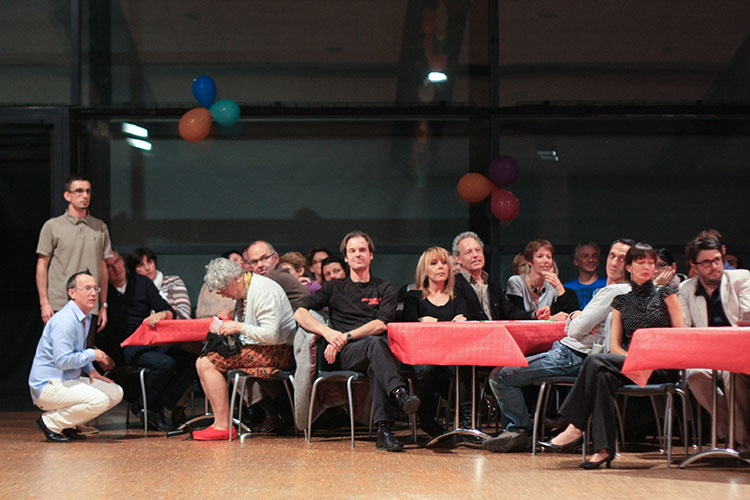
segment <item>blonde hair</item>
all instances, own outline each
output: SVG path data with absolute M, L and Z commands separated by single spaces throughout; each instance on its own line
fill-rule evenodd
M 448 267 L 448 271 L 444 289 L 445 293 L 451 298 L 454 298 L 454 290 L 455 278 L 449 258 L 450 254 L 447 250 L 441 247 L 430 247 L 422 253 L 417 265 L 415 277 L 415 290 L 421 290 L 424 298 L 427 298 L 429 294 L 429 279 L 427 275 L 427 268 L 431 260 L 435 257 L 446 263 Z

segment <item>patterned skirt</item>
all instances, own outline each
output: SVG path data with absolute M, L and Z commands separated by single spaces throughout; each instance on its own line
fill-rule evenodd
M 280 370 L 287 370 L 292 368 L 294 364 L 293 349 L 290 345 L 264 345 L 254 344 L 252 345 L 244 345 L 239 353 L 226 358 L 215 352 L 208 353 L 206 357 L 220 372 L 226 373 L 234 369 L 239 369 L 254 378 L 269 378 L 274 375 Z

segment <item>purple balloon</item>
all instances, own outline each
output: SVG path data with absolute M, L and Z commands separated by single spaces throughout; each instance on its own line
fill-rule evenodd
M 502 188 L 509 186 L 518 179 L 519 173 L 519 166 L 515 159 L 509 156 L 501 155 L 492 161 L 489 167 L 489 176 L 488 176 L 495 186 Z

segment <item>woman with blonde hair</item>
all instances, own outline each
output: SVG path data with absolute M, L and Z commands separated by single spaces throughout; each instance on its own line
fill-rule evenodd
M 466 321 L 464 300 L 454 294 L 455 277 L 451 268 L 449 252 L 441 247 L 430 247 L 422 253 L 416 268 L 416 286 L 408 292 L 404 300 L 403 321 L 435 322 L 440 321 Z M 431 365 L 414 365 L 417 383 L 416 392 L 422 402 L 418 411 L 421 429 L 432 437 L 442 434 L 445 430 L 435 420 L 435 394 L 441 386 L 446 386 L 451 374 L 451 367 Z M 470 394 L 462 387 L 461 395 Z

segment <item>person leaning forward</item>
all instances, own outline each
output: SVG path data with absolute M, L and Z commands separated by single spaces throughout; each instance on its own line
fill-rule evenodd
M 49 442 L 63 442 L 86 438 L 76 431 L 75 427 L 97 417 L 118 404 L 123 396 L 123 389 L 111 380 L 99 374 L 92 364 L 95 360 L 108 369 L 115 365 L 107 354 L 97 348 L 86 348 L 87 333 L 91 327 L 92 311 L 96 305 L 99 288 L 93 276 L 85 271 L 71 276 L 66 285 L 69 302 L 47 322 L 39 341 L 29 376 L 29 383 L 32 400 L 44 412 L 35 423 Z
M 411 415 L 419 409 L 420 401 L 418 397 L 408 394 L 397 364 L 388 346 L 384 333 L 388 322 L 394 320 L 396 308 L 396 293 L 391 284 L 371 276 L 370 266 L 374 256 L 374 245 L 369 235 L 360 231 L 352 231 L 343 238 L 340 248 L 350 269 L 349 275 L 344 279 L 328 281 L 317 292 L 306 299 L 294 315 L 301 328 L 321 336 L 318 352 L 323 354 L 323 359 L 318 360 L 318 369 L 333 370 L 339 369 L 365 371 L 370 379 L 374 410 L 373 418 L 377 426 L 377 449 L 396 452 L 403 450 L 403 445 L 390 430 L 390 413 L 389 398 L 395 401 L 405 413 Z M 317 321 L 311 314 L 310 310 L 319 310 L 326 306 L 330 309 L 331 327 Z

